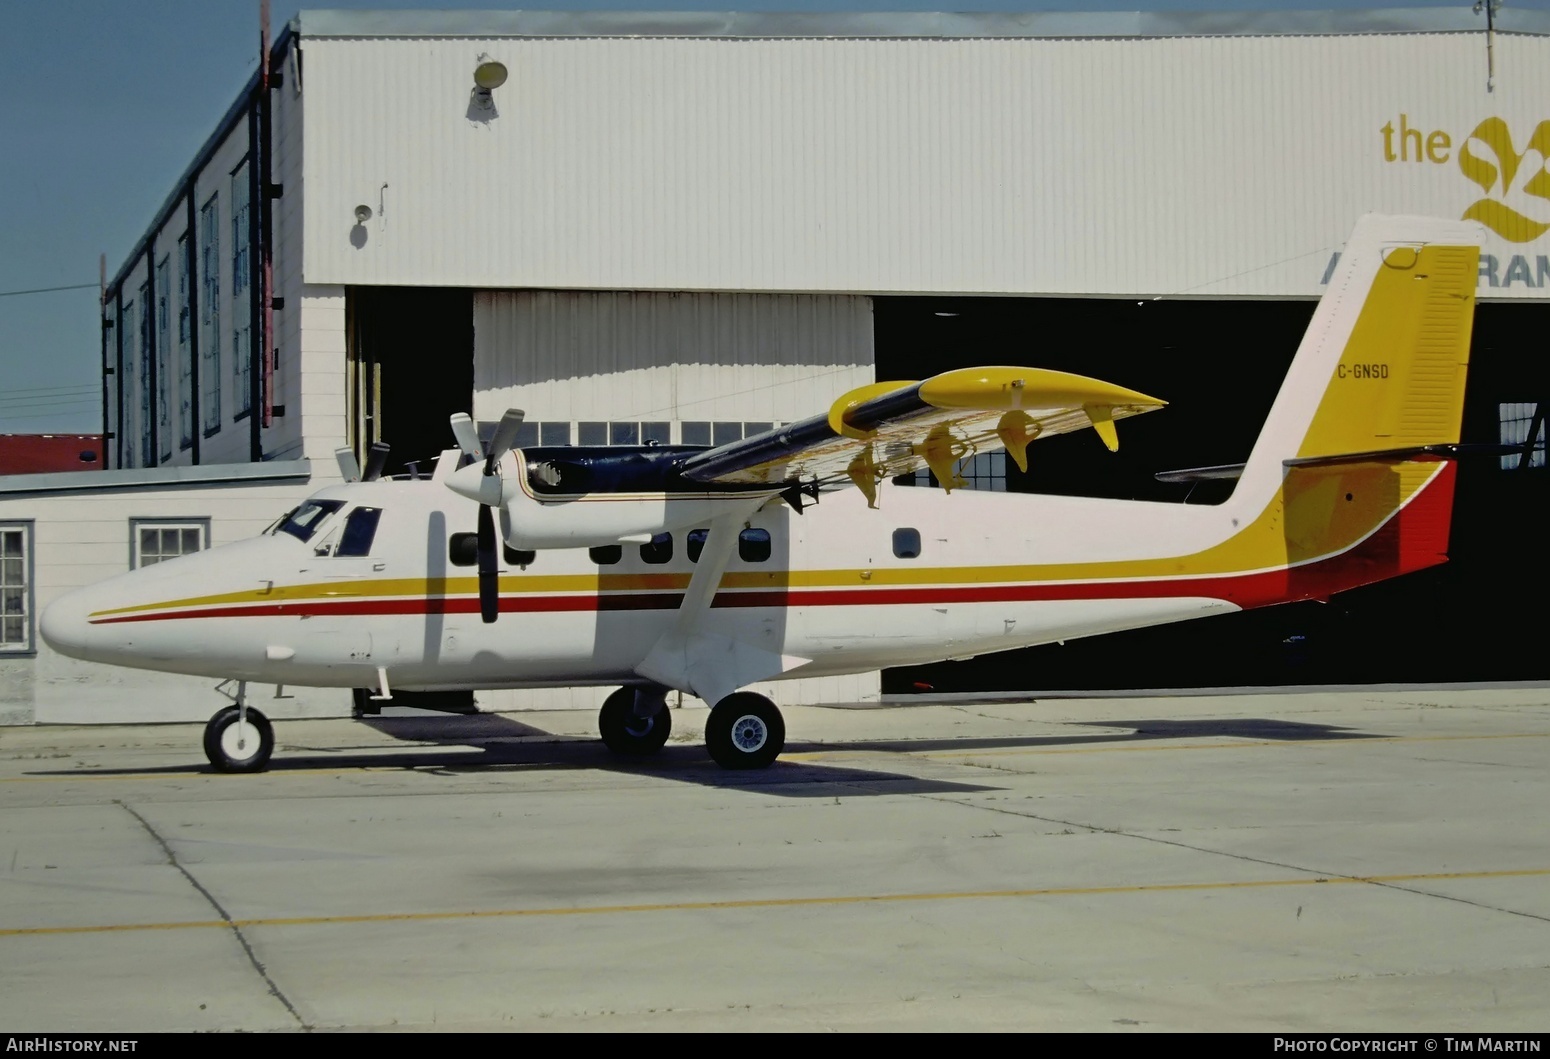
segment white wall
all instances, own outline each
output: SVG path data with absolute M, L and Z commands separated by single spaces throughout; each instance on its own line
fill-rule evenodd
M 1494 90 L 1487 91 L 1482 32 L 1130 38 L 754 39 L 731 37 L 309 37 L 303 14 L 307 280 L 326 283 L 661 290 L 1020 293 L 1161 296 L 1313 296 L 1358 215 L 1372 210 L 1458 217 L 1484 199 L 1550 223 L 1542 154 L 1530 149 L 1506 188 L 1501 153 L 1517 157 L 1550 113 L 1550 37 L 1498 33 Z M 1550 234 L 1519 243 L 1493 234 L 1485 252 L 1498 259 L 1498 285 L 1481 287 L 1491 297 L 1546 297 L 1537 262 L 1550 259 Z M 483 52 L 507 64 L 511 78 L 495 92 L 497 117 L 470 120 L 471 72 Z M 1512 142 L 1499 150 L 1470 135 L 1488 118 L 1502 118 Z M 374 209 L 367 240 L 350 239 L 357 204 Z M 1494 170 L 1462 165 L 1465 145 Z M 1505 284 L 1514 256 L 1525 265 Z
M 871 298 L 828 295 L 766 295 L 485 291 L 474 296 L 475 418 L 494 421 L 509 407 L 523 407 L 531 420 L 693 420 L 790 421 L 823 412 L 845 391 L 875 381 Z

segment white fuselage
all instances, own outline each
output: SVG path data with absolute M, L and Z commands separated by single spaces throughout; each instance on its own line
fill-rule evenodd
M 405 690 L 639 683 L 637 667 L 671 626 L 695 566 L 688 555 L 687 532 L 675 532 L 671 560 L 649 564 L 636 544 L 622 544 L 619 561 L 601 566 L 586 548 L 543 550 L 524 569 L 501 559 L 501 615 L 490 625 L 479 619 L 475 567 L 450 561 L 449 539 L 475 530 L 477 507 L 435 482 L 381 481 L 324 488 L 316 497 L 344 501 L 306 540 L 277 532 L 138 570 L 65 596 L 46 611 L 42 633 L 57 650 L 89 660 L 173 672 L 293 685 L 375 687 L 383 669 L 393 688 Z M 1020 570 L 1051 564 L 1103 564 L 1192 552 L 1231 536 L 1243 503 L 1206 507 L 1028 495 L 885 487 L 876 510 L 855 489 L 831 493 L 799 515 L 775 498 L 747 518 L 746 527 L 769 532 L 769 558 L 760 560 L 757 533 L 748 557 L 735 550 L 704 623 L 718 636 L 795 661 L 785 676 L 817 676 L 974 655 L 1239 609 L 1234 603 L 1188 587 L 1109 591 L 1099 578 L 1065 577 L 1060 591 L 1027 592 Z M 357 505 L 381 508 L 379 524 L 367 555 L 334 555 L 344 520 Z

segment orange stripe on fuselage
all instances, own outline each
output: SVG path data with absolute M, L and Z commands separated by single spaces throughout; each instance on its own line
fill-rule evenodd
M 1438 463 L 1407 504 L 1377 530 L 1341 551 L 1280 566 L 1215 573 L 1193 572 L 1187 559 L 1096 564 L 873 570 L 865 582 L 855 570 L 728 573 L 712 604 L 718 608 L 882 605 L 1080 599 L 1196 597 L 1224 599 L 1244 609 L 1300 599 L 1313 599 L 1443 562 L 1456 473 L 1453 463 Z M 98 612 L 89 619 L 96 624 L 213 617 L 452 613 L 478 610 L 476 577 L 443 579 L 382 579 L 343 586 L 338 583 L 209 596 Z M 679 606 L 689 574 L 502 577 L 500 608 L 505 613 L 669 609 Z M 1145 569 L 1137 576 L 1081 579 L 1050 574 L 1119 569 Z M 1296 497 L 1287 504 L 1286 537 L 1296 532 Z M 1282 543 L 1288 558 L 1299 551 L 1295 539 Z M 1176 576 L 1157 576 L 1157 566 L 1172 565 Z

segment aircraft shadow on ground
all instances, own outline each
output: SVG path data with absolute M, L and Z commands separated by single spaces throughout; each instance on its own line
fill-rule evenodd
M 1333 741 L 1385 738 L 1382 734 L 1329 725 L 1256 718 L 1208 718 L 1202 719 L 1093 720 L 1061 722 L 1078 728 L 1130 728 L 1129 732 L 1085 732 L 1069 735 L 954 737 L 938 739 L 855 740 L 840 743 L 806 744 L 787 741 L 786 752 L 853 751 L 899 752 L 1030 749 L 1141 743 L 1149 741 L 1227 737 L 1257 741 Z
M 402 769 L 449 776 L 496 770 L 552 770 L 585 769 L 655 776 L 711 787 L 741 789 L 797 797 L 988 792 L 1001 787 L 930 779 L 891 771 L 785 758 L 767 770 L 739 771 L 721 769 L 711 761 L 702 745 L 670 744 L 654 756 L 631 759 L 614 755 L 595 737 L 561 737 L 498 713 L 437 716 L 368 716 L 358 720 L 374 731 L 413 746 L 319 746 L 280 742 L 268 770 L 279 774 L 319 769 Z M 1086 732 L 1070 735 L 968 737 L 822 742 L 787 741 L 787 755 L 857 752 L 898 753 L 1033 749 L 1069 746 L 1096 746 L 1194 738 L 1229 737 L 1252 740 L 1337 741 L 1383 737 L 1338 726 L 1257 718 L 1094 720 L 1067 723 L 1083 728 L 1130 728 L 1129 732 Z M 126 769 L 38 771 L 31 775 L 80 776 L 188 774 L 188 765 Z

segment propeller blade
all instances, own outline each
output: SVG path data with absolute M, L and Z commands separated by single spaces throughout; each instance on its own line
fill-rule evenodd
M 512 408 L 504 413 L 491 439 L 489 460 L 492 465 L 498 463 L 501 459 L 515 444 L 519 430 L 524 420 L 525 414 L 523 410 Z
M 361 481 L 375 481 L 379 479 L 385 467 L 390 448 L 387 443 L 379 441 L 372 443 L 364 472 L 361 477 Z
M 495 622 L 499 610 L 498 583 L 498 558 L 493 513 L 491 507 L 481 504 L 479 508 L 477 542 L 478 580 L 481 618 L 486 625 Z
M 358 461 L 355 456 L 352 447 L 343 447 L 335 450 L 336 459 L 342 479 L 346 482 L 354 482 L 361 480 L 361 469 Z
M 476 428 L 471 417 L 465 413 L 455 413 L 450 418 L 451 428 L 459 448 L 466 454 L 477 460 L 482 460 L 484 456 Z

